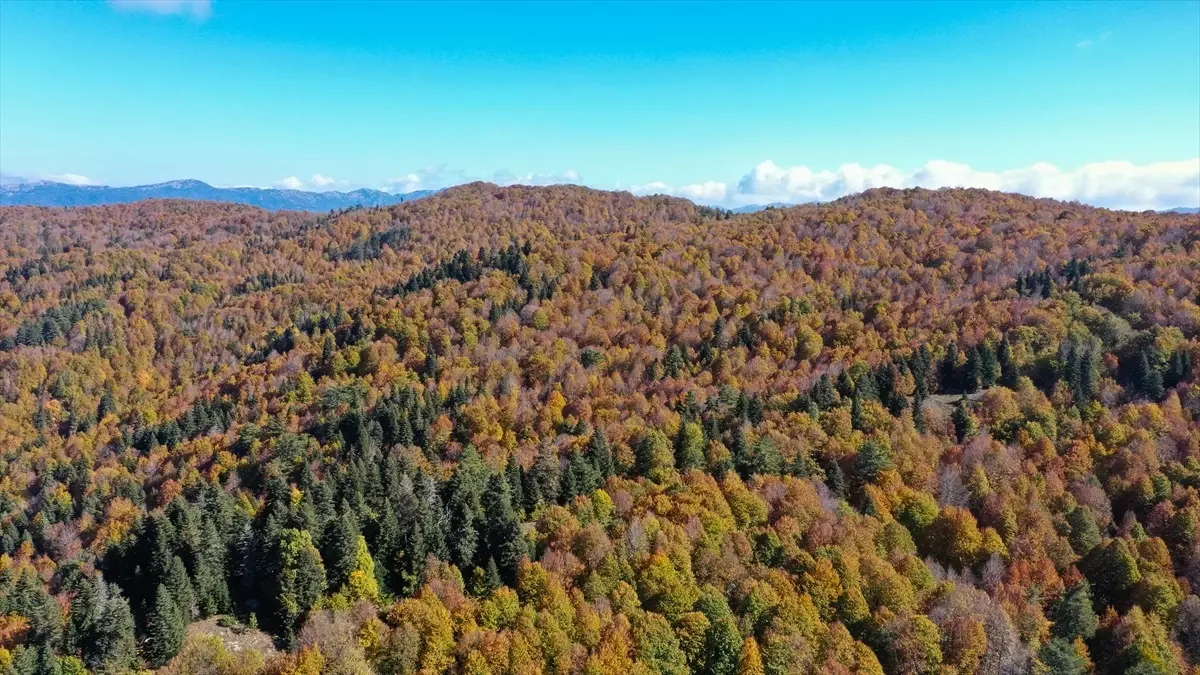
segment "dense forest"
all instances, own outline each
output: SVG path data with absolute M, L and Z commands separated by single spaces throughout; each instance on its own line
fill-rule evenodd
M 45 675 L 139 672 L 235 674 L 398 673 L 683 675 L 1082 673 L 1200 674 L 1200 216 L 1112 211 L 980 190 L 874 190 L 826 204 L 735 214 L 678 200 L 568 187 L 500 187 L 475 183 L 402 205 L 313 215 L 180 200 L 78 208 L 0 207 L 0 672 Z

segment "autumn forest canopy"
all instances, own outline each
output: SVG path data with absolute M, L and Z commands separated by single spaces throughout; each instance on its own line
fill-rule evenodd
M 873 190 L 834 202 L 737 214 L 676 199 L 566 187 L 501 187 L 477 182 L 404 204 L 313 214 L 173 199 L 84 208 L 0 207 L 0 671 L 28 675 L 136 672 L 258 674 L 680 675 L 1129 673 L 1200 674 L 1200 215 L 1113 211 L 981 190 Z

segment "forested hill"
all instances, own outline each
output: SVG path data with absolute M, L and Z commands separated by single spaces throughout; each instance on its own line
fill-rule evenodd
M 830 203 L 736 214 L 675 199 L 565 187 L 501 187 L 478 182 L 400 205 L 314 214 L 174 199 L 82 208 L 0 207 L 0 673 L 118 673 L 149 666 L 170 673 L 651 673 L 1193 673 L 1200 654 L 1200 457 L 1200 216 L 1112 211 L 979 190 L 876 190 Z M 232 636 L 268 631 L 281 651 L 234 650 Z M 207 637 L 185 625 L 215 615 L 227 638 Z

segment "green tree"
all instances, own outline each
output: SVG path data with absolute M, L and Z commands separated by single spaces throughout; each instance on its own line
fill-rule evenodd
M 186 623 L 182 611 L 176 603 L 168 587 L 164 584 L 160 584 L 157 589 L 154 607 L 148 619 L 147 657 L 152 666 L 163 666 L 177 654 L 183 643 L 186 633 Z
M 185 622 L 190 622 L 196 615 L 196 603 L 192 585 L 183 562 L 179 556 L 174 556 L 168 567 L 165 583 L 173 598 Z
M 638 475 L 644 476 L 655 482 L 661 482 L 668 476 L 675 463 L 675 458 L 671 443 L 659 429 L 651 429 L 645 433 L 635 446 L 636 465 L 635 469 Z
M 1162 374 L 1152 362 L 1147 348 L 1138 355 L 1137 368 L 1137 387 L 1143 396 L 1153 401 L 1161 400 L 1164 394 L 1164 388 Z
M 884 442 L 875 438 L 870 438 L 861 445 L 857 454 L 855 462 L 855 470 L 860 481 L 864 483 L 873 483 L 877 481 L 881 473 L 893 467 L 890 450 Z
M 335 590 L 345 585 L 356 562 L 355 556 L 357 541 L 360 534 L 357 518 L 347 502 L 343 500 L 338 515 L 326 530 L 322 548 L 322 560 L 327 575 L 330 590 Z
M 964 443 L 970 438 L 978 433 L 978 422 L 970 409 L 968 400 L 965 393 L 958 402 L 952 414 L 952 420 L 956 434 L 959 443 Z
M 996 384 L 1000 376 L 1000 366 L 998 358 L 995 351 L 989 343 L 984 343 L 979 346 L 980 380 L 983 387 L 990 387 Z
M 676 465 L 681 472 L 704 467 L 704 455 L 705 439 L 702 427 L 694 422 L 687 421 L 681 424 L 675 443 L 675 455 Z
M 1087 675 L 1090 671 L 1089 663 L 1077 649 L 1075 644 L 1061 637 L 1054 637 L 1043 645 L 1038 654 L 1040 661 L 1046 666 L 1048 675 Z
M 1100 621 L 1094 611 L 1090 585 L 1084 580 L 1065 591 L 1057 602 L 1053 606 L 1049 617 L 1053 622 L 1052 633 L 1070 642 L 1078 638 L 1089 640 L 1095 635 Z
M 283 529 L 278 546 L 279 568 L 277 601 L 279 608 L 278 623 L 285 637 L 291 641 L 300 625 L 311 609 L 322 596 L 326 587 L 326 574 L 321 557 L 313 543 L 310 533 L 305 530 Z
M 1101 533 L 1095 517 L 1089 509 L 1082 507 L 1077 507 L 1067 514 L 1067 521 L 1070 528 L 1069 540 L 1074 551 L 1081 556 L 1086 554 L 1101 542 Z
M 494 474 L 489 477 L 483 497 L 484 510 L 488 517 L 487 524 L 487 543 L 489 557 L 496 565 L 503 581 L 510 586 L 515 587 L 517 572 L 521 562 L 528 554 L 528 549 L 521 531 L 519 522 L 513 510 L 506 482 L 500 474 Z
M 735 675 L 739 663 L 742 645 L 742 637 L 733 618 L 728 615 L 713 622 L 709 629 L 706 642 L 705 666 L 704 671 L 707 675 Z
M 1019 375 L 1016 365 L 1013 360 L 1011 344 L 1006 335 L 1001 343 L 997 356 L 997 360 L 1000 372 L 998 383 L 1007 388 L 1012 389 L 1016 388 Z

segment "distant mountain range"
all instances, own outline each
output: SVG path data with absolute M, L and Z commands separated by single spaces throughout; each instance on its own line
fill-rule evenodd
M 425 190 L 402 194 L 394 194 L 378 190 L 362 189 L 346 192 L 315 192 L 287 189 L 266 189 L 245 187 L 231 188 L 214 187 L 198 180 L 179 180 L 149 185 L 121 187 L 78 185 L 48 181 L 24 181 L 5 176 L 4 184 L 0 184 L 0 205 L 71 206 L 87 206 L 134 202 L 147 199 L 188 199 L 237 203 L 255 206 L 270 210 L 328 211 L 357 206 L 385 206 L 404 202 L 434 194 L 437 190 Z
M 753 213 L 765 210 L 771 208 L 784 208 L 797 205 L 781 202 L 766 204 L 767 205 L 755 204 L 747 205 L 731 209 L 732 212 L 738 214 Z
M 1200 207 L 1177 207 L 1179 208 L 1170 209 L 1166 212 L 1172 213 L 1193 214 L 1200 214 Z

